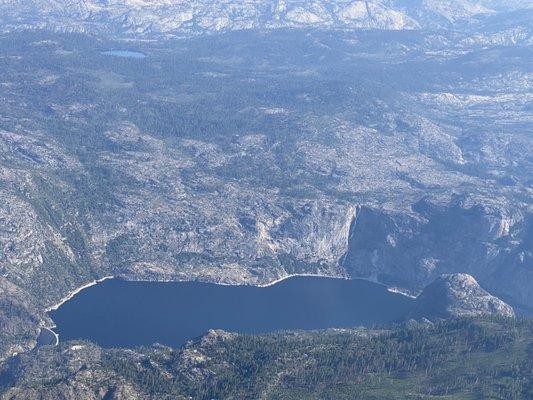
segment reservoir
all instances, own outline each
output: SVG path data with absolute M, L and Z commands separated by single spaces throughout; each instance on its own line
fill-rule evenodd
M 241 286 L 229 286 L 195 282 L 160 283 L 156 282 L 134 282 L 111 279 L 85 289 L 57 309 L 49 313 L 57 326 L 55 330 L 61 341 L 72 339 L 85 339 L 95 342 L 104 347 L 129 347 L 159 343 L 175 347 L 181 346 L 187 341 L 203 334 L 210 329 L 222 329 L 227 331 L 243 333 L 264 333 L 282 330 L 306 330 L 330 328 L 345 328 L 376 325 L 394 321 L 402 317 L 411 307 L 413 299 L 400 294 L 389 292 L 385 286 L 365 281 L 302 276 L 289 278 L 267 287 Z

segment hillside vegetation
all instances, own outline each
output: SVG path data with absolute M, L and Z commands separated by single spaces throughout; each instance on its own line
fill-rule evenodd
M 69 342 L 57 347 L 42 348 L 11 360 L 0 373 L 4 388 L 3 399 L 55 399 L 59 398 L 98 399 L 292 399 L 519 399 L 533 399 L 533 321 L 528 319 L 486 319 L 454 319 L 432 325 L 412 323 L 387 329 L 330 330 L 322 332 L 290 332 L 253 336 L 214 331 L 180 349 L 156 346 L 131 350 L 104 350 L 85 342 Z

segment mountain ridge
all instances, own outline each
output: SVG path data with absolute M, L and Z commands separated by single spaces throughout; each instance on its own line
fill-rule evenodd
M 457 24 L 468 23 L 483 17 L 522 8 L 532 8 L 528 2 L 519 0 L 506 2 L 454 0 L 440 1 L 429 0 L 413 2 L 402 0 L 380 0 L 368 1 L 336 0 L 332 1 L 318 0 L 312 2 L 299 0 L 263 0 L 252 2 L 241 0 L 192 1 L 168 0 L 145 1 L 141 0 L 74 0 L 70 1 L 58 0 L 52 2 L 40 0 L 3 0 L 0 4 L 0 25 L 9 29 L 48 29 L 67 32 L 106 33 L 133 35 L 167 35 L 200 34 L 249 29 L 299 28 L 306 27 L 334 29 L 428 29 L 449 28 Z

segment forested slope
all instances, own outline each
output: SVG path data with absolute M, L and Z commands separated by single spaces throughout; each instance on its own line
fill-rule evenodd
M 42 348 L 12 359 L 0 372 L 5 399 L 187 399 L 385 399 L 531 399 L 533 395 L 533 321 L 521 319 L 457 319 L 430 325 L 414 323 L 380 330 L 332 330 L 321 332 L 292 332 L 253 336 L 214 331 L 180 349 L 172 349 L 160 346 L 127 350 L 103 350 L 87 342 L 62 343 L 59 347 Z

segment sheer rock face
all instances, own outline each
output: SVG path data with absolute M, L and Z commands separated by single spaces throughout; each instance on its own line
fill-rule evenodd
M 459 317 L 484 316 L 491 316 L 489 315 L 508 317 L 514 317 L 514 313 L 513 308 L 498 298 L 492 295 L 483 289 L 472 276 L 464 273 L 451 274 L 443 275 L 426 287 L 422 293 L 417 298 L 415 307 L 409 315 L 409 318 L 418 319 L 425 318 L 429 320 Z

